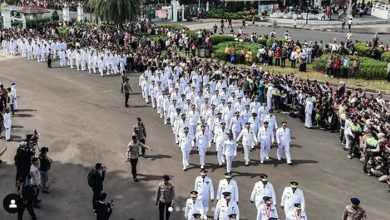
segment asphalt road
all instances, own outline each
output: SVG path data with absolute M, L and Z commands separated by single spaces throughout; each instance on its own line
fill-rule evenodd
M 251 26 L 251 22 L 246 21 L 246 25 L 247 24 L 246 28 L 242 29 L 243 33 L 247 33 L 250 34 L 254 32 L 258 34 L 268 34 L 272 31 L 275 30 L 276 34 L 276 38 L 277 37 L 283 38 L 287 29 L 289 32 L 291 37 L 295 40 L 299 40 L 300 42 L 307 41 L 318 41 L 322 40 L 325 44 L 336 39 L 337 42 L 344 41 L 346 40 L 346 33 L 348 32 L 347 28 L 342 32 L 335 32 L 333 27 L 330 31 L 313 30 L 297 29 L 290 27 L 277 27 L 276 29 L 272 27 L 261 27 L 266 25 L 260 22 L 256 22 L 256 26 Z M 361 41 L 371 41 L 374 34 L 373 33 L 383 31 L 383 27 L 380 25 L 378 25 L 379 29 L 378 30 L 374 24 L 369 28 L 361 27 L 356 29 L 352 29 L 353 39 Z M 203 29 L 203 28 L 212 30 L 214 25 L 217 24 L 218 28 L 218 33 L 222 32 L 220 31 L 220 22 L 213 23 L 213 22 L 200 23 L 198 22 L 183 22 L 182 24 L 187 26 L 192 29 Z M 379 41 L 383 41 L 386 45 L 390 40 L 390 35 L 386 34 L 379 34 Z M 235 21 L 233 24 L 233 28 L 236 33 L 238 33 L 238 30 L 241 26 L 241 22 Z M 227 35 L 230 31 L 227 27 L 227 23 L 225 23 L 224 31 Z M 373 32 L 370 34 L 361 32 Z
M 8 145 L 8 150 L 2 158 L 7 163 L 0 165 L 0 198 L 15 190 L 15 169 L 13 159 L 18 141 L 28 133 L 36 129 L 41 133 L 40 145 L 50 147 L 49 156 L 55 161 L 50 176 L 52 194 L 42 195 L 42 208 L 36 211 L 40 220 L 63 220 L 74 219 L 91 220 L 95 218 L 90 207 L 92 193 L 87 184 L 87 174 L 95 162 L 105 163 L 108 171 L 104 186 L 109 198 L 115 199 L 115 207 L 111 220 L 143 219 L 157 219 L 158 212 L 154 204 L 156 185 L 164 174 L 172 175 L 177 194 L 177 208 L 182 211 L 174 211 L 172 219 L 184 219 L 182 210 L 193 186 L 195 177 L 199 174 L 198 156 L 193 154 L 190 156 L 191 168 L 186 172 L 182 171 L 181 153 L 175 144 L 169 127 L 165 126 L 154 110 L 141 99 L 137 75 L 131 76 L 131 84 L 135 91 L 130 100 L 131 108 L 124 108 L 123 97 L 119 92 L 120 84 L 120 77 L 101 77 L 83 72 L 59 68 L 47 69 L 45 64 L 39 64 L 33 61 L 18 58 L 0 61 L 0 81 L 6 85 L 16 81 L 18 95 L 19 111 L 13 119 L 13 142 L 0 141 L 0 146 Z M 233 166 L 233 174 L 238 183 L 240 194 L 240 208 L 243 219 L 255 220 L 256 212 L 249 200 L 250 193 L 255 182 L 259 180 L 259 173 L 267 173 L 275 188 L 278 205 L 284 187 L 292 180 L 298 181 L 305 194 L 307 212 L 310 219 L 323 220 L 341 218 L 342 210 L 352 196 L 359 197 L 370 219 L 381 220 L 388 219 L 389 195 L 385 184 L 378 183 L 376 179 L 363 174 L 359 160 L 348 160 L 335 134 L 317 130 L 306 130 L 299 121 L 280 114 L 276 121 L 287 120 L 293 136 L 292 153 L 294 167 L 272 162 L 261 165 L 243 166 L 243 156 L 241 152 Z M 140 182 L 134 183 L 131 178 L 129 164 L 125 162 L 126 145 L 130 137 L 130 130 L 137 116 L 144 120 L 148 133 L 147 144 L 154 150 L 148 153 L 148 158 L 139 161 Z M 217 168 L 215 152 L 210 152 L 206 159 L 209 176 L 213 179 L 215 189 L 224 172 L 225 168 Z M 0 219 L 16 219 L 16 215 L 10 215 L 0 208 Z M 251 153 L 252 160 L 259 159 L 259 149 Z M 284 212 L 278 207 L 280 217 L 284 217 Z M 273 147 L 271 155 L 276 158 L 276 151 Z

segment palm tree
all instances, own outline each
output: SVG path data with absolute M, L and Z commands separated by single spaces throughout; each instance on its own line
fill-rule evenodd
M 89 0 L 89 4 L 96 16 L 104 22 L 110 23 L 118 25 L 122 25 L 130 21 L 134 21 L 140 12 L 140 6 L 143 0 Z

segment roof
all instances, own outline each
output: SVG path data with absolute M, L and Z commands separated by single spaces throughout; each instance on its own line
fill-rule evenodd
M 17 12 L 25 14 L 42 14 L 50 12 L 46 9 L 41 7 L 39 7 L 35 5 L 33 5 L 29 6 L 21 7 Z

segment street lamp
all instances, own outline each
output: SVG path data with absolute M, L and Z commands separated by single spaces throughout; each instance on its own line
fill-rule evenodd
M 306 0 L 306 24 L 308 24 L 308 10 L 309 0 Z

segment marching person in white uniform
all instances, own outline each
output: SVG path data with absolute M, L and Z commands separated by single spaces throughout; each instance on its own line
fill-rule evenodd
M 282 195 L 281 202 L 281 208 L 285 210 L 285 214 L 288 218 L 289 214 L 294 211 L 294 204 L 299 203 L 300 203 L 301 207 L 304 212 L 305 208 L 305 203 L 304 194 L 302 190 L 298 188 L 298 182 L 294 181 L 290 181 L 291 186 L 289 187 L 285 187 L 285 188 Z
M 207 218 L 204 214 L 203 204 L 202 203 L 201 199 L 198 198 L 198 192 L 196 191 L 191 191 L 191 198 L 187 199 L 186 204 L 184 217 L 188 220 L 195 220 L 193 214 L 197 213 L 201 214 L 201 219 L 207 219 Z
M 225 160 L 223 154 L 224 145 L 228 135 L 228 129 L 224 128 L 226 127 L 226 124 L 223 120 L 220 124 L 220 126 L 218 126 L 214 132 L 214 140 L 216 148 L 217 156 L 217 160 L 220 167 L 222 167 L 225 162 Z
M 269 125 L 268 121 L 266 121 L 262 124 L 264 125 L 259 129 L 257 140 L 258 139 L 260 146 L 260 163 L 262 164 L 264 163 L 264 159 L 269 159 L 269 155 L 271 147 L 272 140 L 274 135 L 273 134 L 273 130 L 267 125 Z
M 261 177 L 261 181 L 256 182 L 252 191 L 250 199 L 251 203 L 255 203 L 256 208 L 259 208 L 262 203 L 264 203 L 264 202 L 263 198 L 266 196 L 271 198 L 272 200 L 273 205 L 276 205 L 276 198 L 274 188 L 272 184 L 273 183 L 268 182 L 268 176 L 265 174 L 264 173 Z
M 312 97 L 308 97 L 306 100 L 305 107 L 305 127 L 308 128 L 312 128 L 313 124 L 312 121 L 313 105 L 313 101 Z
M 244 150 L 244 154 L 245 166 L 249 166 L 250 157 L 249 156 L 250 151 L 257 142 L 256 134 L 250 128 L 250 123 L 248 122 L 246 122 L 246 127 L 243 129 L 241 131 L 239 135 L 236 140 L 238 143 L 241 138 L 242 138 L 242 145 Z
M 5 139 L 6 141 L 10 141 L 11 139 L 11 131 L 12 127 L 11 114 L 8 109 L 6 109 L 4 114 L 3 117 L 4 122 L 3 123 L 5 130 Z
M 225 173 L 225 179 L 220 180 L 218 186 L 216 199 L 219 200 L 221 199 L 224 192 L 230 192 L 231 194 L 232 199 L 238 203 L 239 201 L 239 195 L 238 186 L 236 181 L 232 179 L 232 177 L 231 173 Z
M 223 194 L 223 198 L 220 199 L 217 204 L 216 207 L 214 215 L 214 220 L 226 220 L 235 219 L 239 220 L 239 208 L 235 200 L 231 197 L 231 193 L 229 192 L 224 192 Z
M 211 138 L 210 132 L 207 129 L 206 131 L 206 126 L 202 124 L 201 127 L 201 131 L 197 132 L 196 137 L 196 143 L 198 148 L 200 160 L 200 165 L 202 170 L 203 169 L 205 164 L 206 154 L 207 150 L 210 148 Z
M 197 177 L 196 176 L 194 190 L 198 192 L 199 199 L 202 201 L 204 211 L 203 214 L 207 216 L 210 201 L 210 199 L 212 203 L 214 200 L 214 190 L 213 183 L 210 177 L 207 176 L 208 171 L 204 169 L 200 170 L 201 175 Z
M 183 131 L 179 136 L 179 145 L 182 152 L 183 160 L 183 170 L 186 171 L 188 167 L 189 163 L 189 157 L 192 146 L 192 142 L 193 138 L 192 135 L 189 134 L 189 129 L 188 127 L 184 127 Z
M 276 138 L 278 146 L 277 152 L 277 156 L 278 160 L 281 160 L 283 148 L 285 151 L 285 152 L 287 163 L 288 165 L 292 165 L 290 152 L 290 148 L 291 136 L 289 128 L 287 128 L 287 122 L 285 121 L 282 122 L 282 127 L 278 128 L 276 132 Z
M 278 215 L 277 210 L 275 204 L 273 204 L 273 202 L 272 198 L 268 196 L 265 196 L 262 198 L 263 202 L 258 207 L 257 216 L 256 220 L 276 220 L 278 219 Z
M 228 135 L 228 140 L 226 140 L 223 146 L 223 155 L 225 156 L 226 162 L 226 169 L 229 174 L 231 171 L 232 163 L 237 154 L 237 144 L 235 140 L 233 139 L 233 135 L 234 134 L 230 133 Z
M 286 217 L 286 220 L 308 220 L 308 218 L 305 212 L 302 208 L 300 203 L 296 203 L 295 205 L 294 203 L 294 208 L 292 212 Z

